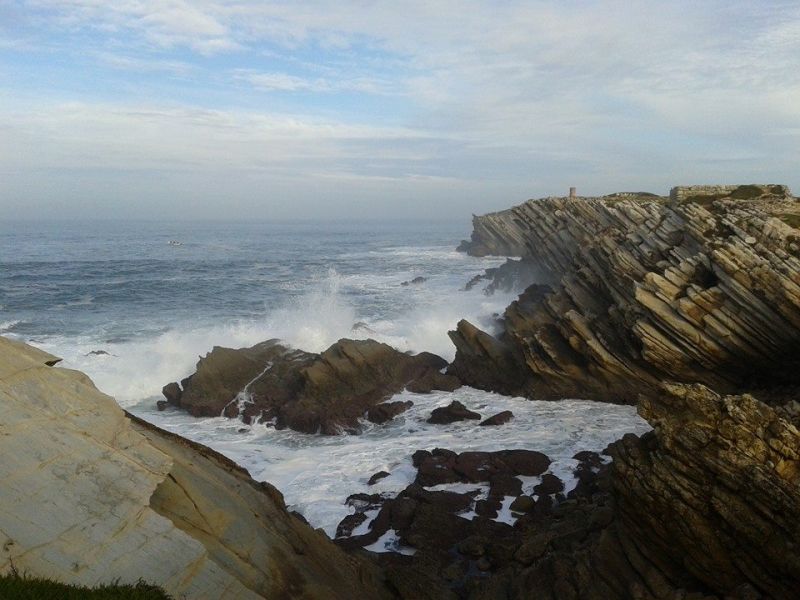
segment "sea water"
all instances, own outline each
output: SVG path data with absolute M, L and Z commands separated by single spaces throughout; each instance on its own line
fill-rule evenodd
M 400 394 L 414 402 L 414 408 L 384 426 L 365 423 L 363 434 L 328 437 L 281 431 L 222 418 L 195 419 L 178 410 L 155 411 L 162 385 L 189 376 L 199 358 L 216 345 L 242 348 L 274 337 L 302 350 L 321 351 L 342 337 L 378 339 L 404 351 L 432 351 L 451 361 L 456 352 L 446 333 L 462 318 L 492 332 L 498 315 L 516 297 L 514 291 L 488 296 L 478 287 L 466 292 L 464 283 L 485 269 L 503 263 L 504 258 L 476 258 L 454 251 L 459 240 L 469 236 L 469 220 L 446 221 L 282 222 L 0 222 L 0 334 L 28 342 L 63 358 L 62 367 L 84 370 L 101 390 L 113 396 L 121 406 L 159 426 L 213 447 L 248 469 L 255 478 L 271 482 L 283 492 L 288 505 L 333 536 L 337 523 L 352 510 L 343 501 L 355 492 L 397 492 L 415 477 L 409 459 L 414 450 L 441 447 L 456 451 L 524 448 L 542 451 L 555 460 L 550 470 L 569 481 L 575 461 L 570 458 L 579 450 L 600 450 L 626 432 L 642 433 L 648 429 L 632 408 L 575 400 L 544 402 L 505 397 L 465 387 L 453 393 Z M 516 418 L 501 427 L 479 427 L 472 421 L 439 426 L 424 422 L 432 409 L 457 399 L 484 416 L 511 409 Z M 392 474 L 373 487 L 365 483 L 379 469 Z M 424 283 L 401 285 L 422 276 Z

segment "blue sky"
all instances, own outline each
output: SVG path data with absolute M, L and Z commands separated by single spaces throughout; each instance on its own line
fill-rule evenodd
M 800 2 L 708 2 L 564 1 L 291 2 L 196 0 L 7 0 L 0 4 L 0 210 L 11 217 L 263 218 L 444 217 L 496 210 L 532 197 L 563 193 L 573 184 L 585 195 L 641 189 L 665 194 L 672 185 L 687 183 L 780 182 L 800 189 Z

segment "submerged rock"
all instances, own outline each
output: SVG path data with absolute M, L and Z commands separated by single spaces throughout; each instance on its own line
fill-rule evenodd
M 412 401 L 395 401 L 393 402 L 385 402 L 374 406 L 368 409 L 367 414 L 367 419 L 372 422 L 378 424 L 382 424 L 390 420 L 414 406 Z
M 455 400 L 445 407 L 434 408 L 427 422 L 434 424 L 447 424 L 459 421 L 467 420 L 480 419 L 481 415 L 466 408 L 461 402 Z
M 344 431 L 358 432 L 360 418 L 366 413 L 373 422 L 384 422 L 409 407 L 409 403 L 379 404 L 417 380 L 439 372 L 447 363 L 438 356 L 428 353 L 409 355 L 373 340 L 354 340 L 342 339 L 320 354 L 289 349 L 274 339 L 245 349 L 215 348 L 198 362 L 196 372 L 184 381 L 177 405 L 196 416 L 241 416 L 246 423 L 255 420 L 274 420 L 277 428 L 288 428 L 307 433 L 335 434 Z M 174 396 L 176 384 L 171 384 L 164 389 Z
M 418 276 L 409 281 L 403 281 L 400 286 L 419 285 L 426 282 L 428 278 L 420 276 Z
M 484 420 L 479 423 L 480 426 L 496 426 L 504 424 L 509 422 L 514 416 L 512 411 L 506 410 L 496 414 Z

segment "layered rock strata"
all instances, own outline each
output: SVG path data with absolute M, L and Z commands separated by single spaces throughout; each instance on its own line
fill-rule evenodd
M 641 399 L 640 412 L 655 429 L 641 437 L 630 434 L 606 449 L 615 459 L 609 468 L 594 452 L 577 453 L 576 483 L 567 485 L 546 471 L 550 460 L 537 452 L 455 453 L 444 450 L 414 453 L 413 461 L 418 470 L 415 482 L 394 498 L 360 495 L 347 500 L 357 511 L 341 524 L 339 544 L 345 547 L 367 546 L 392 529 L 399 541 L 417 550 L 413 556 L 381 555 L 389 580 L 404 579 L 404 585 L 394 585 L 401 598 L 538 599 L 640 600 L 707 599 L 793 599 L 800 586 L 800 431 L 777 410 L 748 395 L 722 396 L 701 385 L 666 384 L 654 396 Z M 449 491 L 429 486 L 481 484 L 485 490 Z M 522 476 L 540 475 L 539 482 L 524 495 Z M 496 520 L 502 505 L 508 507 L 511 523 Z M 353 536 L 351 523 L 361 525 L 366 532 Z
M 800 232 L 791 225 L 800 222 L 800 205 L 784 186 L 742 186 L 675 192 L 673 201 L 653 197 L 551 198 L 529 201 L 512 209 L 475 218 L 472 240 L 463 246 L 472 254 L 517 254 L 543 271 L 545 283 L 530 286 L 504 313 L 498 335 L 492 337 L 463 320 L 451 337 L 458 350 L 450 372 L 466 383 L 484 389 L 539 398 L 585 397 L 616 402 L 634 402 L 640 392 L 655 392 L 661 379 L 703 383 L 723 392 L 795 382 L 800 344 Z
M 132 424 L 113 399 L 99 392 L 81 372 L 47 366 L 59 359 L 35 349 L 0 337 L 0 516 L 0 573 L 15 570 L 68 583 L 90 586 L 111 582 L 134 583 L 140 579 L 156 584 L 176 598 L 380 598 L 387 596 L 376 568 L 344 554 L 325 537 L 288 513 L 279 492 L 268 484 L 255 483 L 246 472 L 218 454 L 137 420 Z
M 419 392 L 441 389 L 450 390 L 461 385 L 457 378 L 440 372 L 447 364 L 443 359 L 430 353 L 406 354 L 373 340 L 352 340 L 342 339 L 320 354 L 290 349 L 273 339 L 245 349 L 215 348 L 198 362 L 196 372 L 182 382 L 182 390 L 175 382 L 164 387 L 164 394 L 168 401 L 196 416 L 213 416 L 242 417 L 246 422 L 274 420 L 276 428 L 288 428 L 307 433 L 337 434 L 343 431 L 358 432 L 360 419 L 365 416 L 376 422 L 384 422 L 409 407 L 410 403 L 398 403 L 390 409 L 375 406 L 406 388 Z

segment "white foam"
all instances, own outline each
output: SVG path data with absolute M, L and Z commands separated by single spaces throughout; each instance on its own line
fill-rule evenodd
M 155 411 L 155 398 L 131 408 L 132 412 L 164 428 L 214 448 L 248 469 L 255 479 L 272 483 L 282 492 L 290 508 L 299 511 L 316 527 L 321 527 L 332 537 L 339 522 L 353 510 L 343 503 L 349 495 L 356 493 L 385 493 L 393 496 L 409 485 L 417 475 L 410 456 L 418 449 L 446 448 L 458 452 L 477 450 L 529 449 L 544 452 L 557 464 L 567 464 L 579 450 L 600 451 L 627 432 L 642 433 L 650 429 L 632 407 L 575 400 L 552 402 L 510 398 L 466 387 L 452 393 L 438 392 L 427 395 L 402 392 L 394 400 L 412 400 L 415 404 L 411 409 L 383 426 L 364 422 L 364 433 L 360 435 L 325 436 L 302 434 L 288 430 L 280 431 L 261 425 L 244 427 L 240 421 L 218 418 L 195 419 L 180 410 Z M 511 409 L 516 418 L 500 427 L 480 427 L 475 420 L 434 426 L 426 422 L 433 408 L 446 405 L 457 399 L 469 408 L 487 416 Z M 370 486 L 366 481 L 377 471 L 387 471 L 391 474 Z M 481 485 L 466 484 L 463 489 L 477 490 Z M 462 489 L 457 486 L 442 489 Z
M 345 278 L 332 268 L 323 275 L 317 279 L 304 295 L 258 318 L 210 324 L 178 324 L 158 335 L 124 341 L 108 342 L 91 335 L 72 337 L 50 336 L 39 339 L 33 344 L 64 359 L 62 366 L 85 371 L 103 391 L 115 397 L 123 407 L 128 407 L 145 398 L 157 395 L 166 383 L 179 380 L 192 373 L 198 360 L 216 345 L 236 348 L 250 346 L 268 339 L 277 338 L 294 347 L 319 353 L 341 338 L 374 339 L 387 343 L 403 351 L 431 351 L 450 361 L 456 352 L 446 332 L 455 328 L 459 319 L 465 318 L 489 331 L 493 329 L 492 313 L 501 311 L 513 298 L 509 293 L 487 297 L 478 290 L 463 292 L 444 280 L 420 289 L 402 288 L 405 295 L 406 311 L 388 318 L 371 319 L 358 311 L 351 297 L 344 293 Z M 105 350 L 109 355 L 90 355 L 92 350 Z M 366 328 L 352 329 L 356 322 L 365 322 Z

